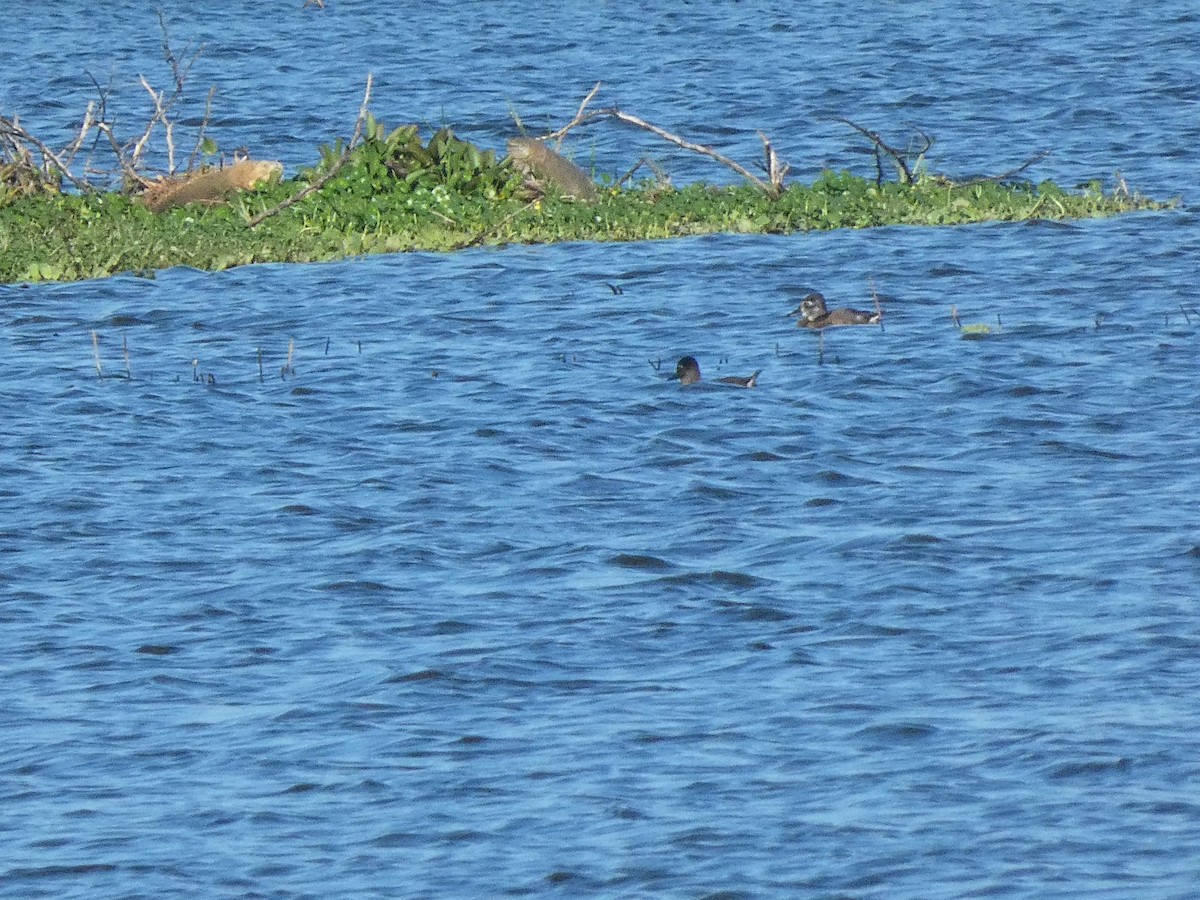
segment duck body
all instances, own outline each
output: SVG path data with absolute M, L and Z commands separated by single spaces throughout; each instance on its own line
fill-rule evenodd
M 698 384 L 701 380 L 700 366 L 694 356 L 686 356 L 679 359 L 677 364 L 674 377 L 678 379 L 682 385 Z M 757 378 L 762 370 L 758 370 L 748 377 L 730 376 L 715 379 L 715 382 L 745 388 L 751 388 L 756 386 Z
M 790 315 L 799 316 L 798 327 L 814 329 L 842 326 L 869 325 L 878 324 L 882 318 L 882 311 L 870 312 L 848 308 L 828 309 L 824 296 L 818 292 L 813 292 L 804 297 L 801 303 Z

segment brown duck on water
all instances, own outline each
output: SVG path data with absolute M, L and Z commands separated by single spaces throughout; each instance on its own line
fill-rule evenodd
M 674 377 L 678 379 L 683 386 L 697 383 L 701 381 L 701 376 L 698 361 L 692 356 L 685 356 L 680 359 L 677 364 Z M 760 370 L 747 377 L 730 376 L 714 379 L 718 383 L 726 384 L 738 387 L 749 388 L 755 387 Z
M 879 324 L 882 318 L 882 310 L 870 312 L 846 308 L 828 310 L 824 296 L 818 292 L 813 292 L 804 297 L 800 305 L 788 315 L 799 316 L 798 327 L 816 329 L 828 327 Z

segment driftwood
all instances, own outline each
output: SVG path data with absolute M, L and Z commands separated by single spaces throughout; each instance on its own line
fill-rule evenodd
M 994 176 L 982 176 L 955 183 L 961 186 L 989 182 L 1000 182 L 1008 180 L 1021 173 L 1030 166 L 1050 156 L 1051 150 L 1043 150 L 1032 156 L 1016 168 Z M 1122 187 L 1127 197 L 1129 193 L 1128 187 L 1117 172 L 1118 184 L 1118 193 Z
M 282 175 L 283 163 L 270 161 L 242 160 L 228 167 L 171 178 L 165 178 L 153 183 L 136 199 L 152 211 L 159 212 L 194 202 L 217 203 L 223 201 L 228 195 L 237 191 L 252 189 L 262 183 L 277 179 Z
M 773 198 L 777 198 L 783 191 L 785 177 L 790 168 L 786 163 L 782 163 L 766 135 L 760 131 L 759 136 L 764 145 L 767 180 L 762 179 L 734 160 L 720 153 L 709 146 L 689 141 L 639 117 L 625 112 L 615 106 L 588 111 L 588 107 L 603 83 L 597 82 L 581 104 L 573 119 L 564 126 L 550 133 L 547 138 L 559 142 L 573 128 L 607 118 L 648 131 L 667 141 L 692 152 L 707 156 L 728 167 Z
M 8 118 L 0 116 L 0 166 L 12 165 L 14 173 L 25 175 L 25 180 L 57 186 L 59 179 L 65 179 L 81 191 L 91 191 L 91 185 L 73 175 L 69 167 L 69 159 L 76 152 L 92 122 L 93 107 L 90 103 L 85 114 L 84 123 L 77 138 L 61 152 L 57 153 L 21 126 L 18 117 Z M 34 148 L 43 159 L 40 165 L 35 162 L 30 147 Z
M 883 157 L 890 157 L 896 169 L 900 181 L 904 184 L 914 184 L 915 180 L 912 169 L 908 163 L 909 151 L 902 151 L 887 144 L 877 132 L 868 129 L 846 118 L 839 117 L 837 120 L 849 126 L 866 137 L 872 142 L 875 157 L 877 174 L 876 185 L 881 186 L 884 179 L 883 172 Z M 918 129 L 914 129 L 925 143 L 916 153 L 918 160 L 933 146 L 934 141 Z
M 126 186 L 149 188 L 159 183 L 144 173 L 144 157 L 156 132 L 161 128 L 166 144 L 166 176 L 178 175 L 175 108 L 184 96 L 186 79 L 202 48 L 190 53 L 190 45 L 181 56 L 172 49 L 163 15 L 158 13 L 164 57 L 171 71 L 171 86 L 165 89 L 157 89 L 142 75 L 138 81 L 151 99 L 153 110 L 140 135 L 127 141 L 119 139 L 106 108 L 111 88 L 104 88 L 93 78 L 99 97 L 89 102 L 75 137 L 63 150 L 56 152 L 22 128 L 15 116 L 11 119 L 0 116 L 0 165 L 13 163 L 24 180 L 38 179 L 56 185 L 66 180 L 82 193 L 97 189 L 88 176 L 121 177 Z M 193 171 L 206 142 L 205 133 L 210 117 L 215 87 L 208 92 L 194 147 L 187 161 L 187 171 Z M 92 168 L 92 160 L 97 144 L 105 142 L 111 150 L 116 164 L 115 171 Z M 95 135 L 80 175 L 71 170 L 77 156 L 90 135 Z M 35 160 L 35 154 L 42 156 L 40 165 Z
M 920 170 L 914 170 L 934 144 L 935 140 L 918 128 L 913 128 L 922 143 L 918 150 L 902 149 L 888 145 L 877 132 L 840 116 L 837 120 L 844 123 L 867 138 L 872 144 L 876 165 L 876 185 L 881 187 L 884 180 L 883 161 L 885 157 L 890 159 L 897 172 L 901 184 L 915 184 L 921 177 Z M 1027 168 L 1051 155 L 1049 149 L 1037 153 L 1015 168 L 993 176 L 982 176 L 960 181 L 939 176 L 940 181 L 957 186 L 1006 181 L 1020 174 Z M 910 164 L 910 157 L 915 157 L 915 164 Z
M 180 55 L 172 48 L 165 20 L 160 9 L 157 14 L 162 38 L 163 56 L 171 71 L 171 89 L 156 90 L 144 76 L 139 76 L 139 82 L 150 98 L 153 105 L 153 113 L 139 137 L 125 144 L 119 142 L 104 112 L 108 93 L 101 90 L 101 113 L 96 124 L 97 131 L 106 136 L 123 175 L 128 182 L 139 183 L 149 188 L 155 183 L 141 173 L 143 157 L 156 130 L 161 126 L 166 146 L 168 177 L 178 174 L 176 159 L 175 123 L 171 118 L 174 107 L 184 96 L 187 77 L 192 67 L 203 51 L 202 45 L 192 52 L 190 43 Z M 209 90 L 194 146 L 188 160 L 187 171 L 191 172 L 203 146 L 215 91 L 214 87 Z
M 669 187 L 671 182 L 669 174 L 651 158 L 647 157 L 642 157 L 624 174 L 620 178 L 616 180 L 615 184 L 619 186 L 624 184 L 631 179 L 634 174 L 643 166 L 645 166 L 650 169 L 659 185 Z

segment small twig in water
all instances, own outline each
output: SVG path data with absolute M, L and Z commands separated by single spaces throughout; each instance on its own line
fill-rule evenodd
M 99 340 L 97 331 L 94 328 L 91 332 L 92 345 L 93 347 L 94 362 L 98 378 L 103 377 L 98 345 Z
M 289 338 L 287 358 L 285 364 L 280 371 L 280 377 L 285 378 L 289 375 L 294 375 L 295 373 L 292 363 L 294 352 L 294 339 Z

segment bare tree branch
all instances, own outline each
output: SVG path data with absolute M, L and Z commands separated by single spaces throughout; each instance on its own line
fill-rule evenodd
M 837 120 L 851 127 L 869 139 L 873 143 L 877 167 L 877 186 L 881 186 L 883 180 L 881 159 L 883 154 L 891 157 L 903 184 L 914 184 L 914 177 L 906 159 L 906 154 L 887 144 L 877 132 L 868 129 L 844 117 L 839 116 Z
M 187 171 L 191 171 L 194 169 L 196 160 L 202 151 L 205 136 L 205 132 L 210 121 L 212 109 L 212 102 L 215 95 L 216 89 L 215 85 L 210 88 L 206 97 L 204 114 L 200 123 L 194 148 L 188 160 Z
M 258 214 L 250 219 L 247 224 L 252 228 L 257 227 L 261 222 L 291 206 L 320 189 L 334 177 L 336 176 L 349 159 L 360 138 L 368 113 L 368 108 L 373 82 L 373 73 L 368 73 L 365 90 L 352 137 L 342 154 L 326 173 L 303 189 L 275 206 Z
M 1052 155 L 1052 151 L 1044 150 L 1032 156 L 1019 166 L 1013 169 L 997 175 L 973 178 L 959 183 L 961 185 L 970 185 L 980 183 L 1005 181 L 1021 173 L 1032 165 Z
M 791 166 L 785 162 L 781 165 L 778 156 L 769 139 L 763 131 L 756 132 L 764 145 L 765 167 L 774 195 L 779 196 L 784 191 L 784 179 Z
M 768 139 L 759 131 L 766 151 L 768 182 L 764 181 L 740 164 L 709 146 L 695 143 L 670 132 L 639 117 L 625 112 L 615 106 L 588 111 L 588 107 L 602 86 L 602 82 L 597 82 L 582 101 L 574 117 L 564 126 L 546 135 L 546 139 L 553 140 L 560 145 L 563 138 L 573 128 L 605 118 L 613 119 L 650 132 L 669 142 L 689 151 L 710 157 L 731 169 L 773 198 L 777 198 L 783 191 L 783 178 L 790 168 L 785 164 L 781 165 Z
M 83 191 L 91 190 L 90 185 L 74 176 L 69 169 L 47 145 L 24 129 L 16 118 L 10 119 L 0 116 L 0 136 L 3 136 L 18 155 L 23 157 L 30 168 L 35 168 L 28 153 L 21 145 L 28 144 L 36 148 L 41 155 L 43 160 L 41 171 L 48 175 L 51 169 Z
M 597 81 L 589 93 L 585 96 L 572 120 L 566 125 L 549 135 L 547 139 L 553 139 L 558 147 L 561 147 L 562 140 L 570 129 L 589 119 L 595 118 L 597 114 L 585 115 L 585 110 L 602 86 L 602 82 Z

